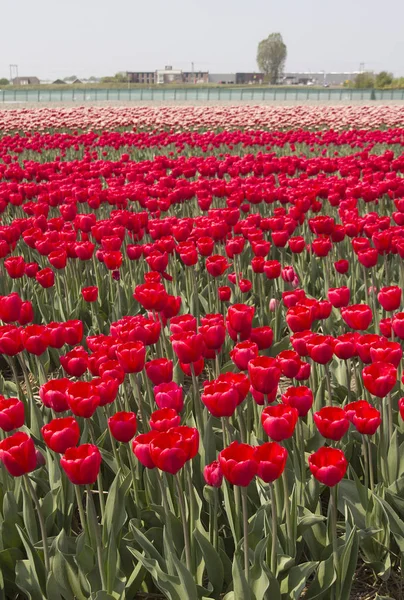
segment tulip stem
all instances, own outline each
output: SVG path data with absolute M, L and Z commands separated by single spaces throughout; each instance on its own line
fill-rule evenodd
M 180 475 L 178 472 L 175 476 L 175 479 L 177 490 L 182 522 L 185 549 L 186 565 L 188 570 L 191 571 L 191 555 L 190 548 L 189 531 L 187 525 L 186 513 L 184 499 L 184 495 L 181 482 Z
M 331 383 L 331 379 L 329 367 L 327 363 L 324 366 L 326 381 L 327 386 L 328 404 L 330 406 L 332 406 L 332 398 Z
M 277 554 L 276 550 L 277 544 L 277 509 L 276 496 L 274 492 L 274 488 L 273 483 L 269 483 L 269 488 L 271 504 L 271 532 L 272 536 L 271 551 L 271 570 L 275 578 L 276 577 L 277 565 Z
M 23 474 L 23 478 L 28 494 L 32 497 L 38 516 L 42 539 L 43 544 L 44 558 L 45 568 L 47 575 L 50 571 L 50 562 L 47 536 L 44 518 L 43 519 L 43 515 L 37 494 L 27 474 Z
M 386 398 L 388 410 L 388 428 L 389 440 L 391 440 L 393 435 L 393 418 L 392 403 L 392 399 L 391 392 L 389 392 L 387 398 Z
M 337 529 L 337 486 L 330 487 L 330 504 L 331 526 L 332 546 L 334 567 L 336 575 L 336 585 L 335 596 L 338 600 L 339 596 L 339 578 L 338 574 L 339 566 L 338 552 Z
M 83 530 L 88 539 L 88 530 L 85 512 L 81 495 L 80 490 L 80 486 L 76 485 L 74 485 L 75 493 L 78 507 L 81 524 Z
M 292 538 L 292 527 L 291 523 L 290 502 L 288 484 L 287 477 L 285 469 L 282 474 L 282 479 L 284 491 L 284 497 L 286 520 L 286 527 L 288 552 L 291 557 L 294 553 L 294 542 Z
M 365 435 L 362 435 L 362 452 L 364 463 L 364 485 L 366 489 L 366 494 L 368 493 L 369 485 L 369 465 L 367 449 L 366 440 Z
M 103 567 L 102 546 L 101 531 L 101 527 L 96 517 L 95 505 L 94 502 L 91 489 L 89 485 L 86 485 L 86 488 L 89 501 L 92 505 L 92 509 L 89 513 L 94 520 L 93 527 L 95 532 L 96 544 L 96 550 L 98 566 L 100 576 L 101 580 L 102 590 L 107 591 L 104 571 Z
M 244 556 L 244 565 L 246 580 L 249 585 L 249 553 L 248 530 L 248 500 L 247 487 L 243 486 L 245 487 L 241 487 L 242 510 L 243 518 Z
M 203 415 L 201 407 L 201 402 L 199 390 L 197 377 L 196 377 L 193 363 L 191 363 L 191 368 L 192 380 L 194 396 L 194 405 L 197 424 L 203 439 L 205 430 L 204 426 L 204 422 Z
M 370 439 L 368 438 L 366 439 L 368 452 L 369 460 L 369 466 L 370 484 L 370 488 L 373 493 L 374 487 L 374 482 L 373 465 L 372 452 Z

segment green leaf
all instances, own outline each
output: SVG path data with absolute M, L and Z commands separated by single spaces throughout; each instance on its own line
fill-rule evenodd
M 108 494 L 103 522 L 103 540 L 105 545 L 113 533 L 118 538 L 127 518 L 127 516 L 125 509 L 125 499 L 132 482 L 130 473 L 122 482 L 122 475 L 120 471 L 118 471 L 110 488 Z
M 38 529 L 35 512 L 34 511 L 32 499 L 25 489 L 25 485 L 22 486 L 23 498 L 23 518 L 25 527 L 30 540 L 34 545 L 39 539 Z
M 389 481 L 396 481 L 398 478 L 398 467 L 399 447 L 397 433 L 397 429 L 395 429 L 392 436 L 388 441 L 389 447 L 387 457 L 387 467 L 388 471 Z
M 22 560 L 17 562 L 16 569 L 16 584 L 21 591 L 24 592 L 29 600 L 44 600 L 44 591 L 42 590 L 37 577 L 34 565 L 29 558 L 28 560 Z
M 280 592 L 279 585 L 275 578 L 266 565 L 265 556 L 268 540 L 268 535 L 257 544 L 254 553 L 254 563 L 250 571 L 250 586 L 256 600 L 264 598 L 266 593 L 273 600 L 280 600 Z M 266 591 L 270 588 L 270 592 Z
M 333 562 L 333 557 L 332 555 L 326 560 L 320 562 L 314 581 L 310 586 L 304 600 L 311 600 L 323 598 L 329 600 L 330 596 L 329 590 L 336 580 L 336 575 Z
M 22 542 L 24 546 L 30 565 L 30 573 L 31 577 L 34 577 L 40 589 L 45 593 L 46 589 L 46 577 L 44 564 L 39 557 L 38 553 L 30 541 L 24 530 L 16 524 L 16 526 Z M 21 571 L 25 569 L 25 567 L 21 567 Z M 27 561 L 22 561 L 20 562 L 24 563 Z
M 253 600 L 250 588 L 249 588 L 244 572 L 241 568 L 238 552 L 237 550 L 234 554 L 233 561 L 232 573 L 233 577 L 234 595 L 234 600 Z
M 201 550 L 204 561 L 209 581 L 213 587 L 213 591 L 217 594 L 222 592 L 224 577 L 224 570 L 222 562 L 218 553 L 213 546 L 199 530 L 195 530 L 193 534 Z
M 357 566 L 359 543 L 356 527 L 354 527 L 351 532 L 346 543 L 343 548 L 339 558 L 339 570 L 338 577 L 340 584 L 340 600 L 350 600 L 350 593 L 354 576 Z
M 182 590 L 186 593 L 187 600 L 198 600 L 198 594 L 197 590 L 196 585 L 190 572 L 182 562 L 173 554 L 173 560 L 180 582 Z
M 306 584 L 307 578 L 313 573 L 319 562 L 306 562 L 291 568 L 288 572 L 285 578 L 281 581 L 280 588 L 282 594 L 283 600 L 289 599 L 292 600 L 299 600 L 301 592 L 302 592 Z

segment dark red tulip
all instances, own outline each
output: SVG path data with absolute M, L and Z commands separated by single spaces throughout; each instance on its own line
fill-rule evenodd
M 155 386 L 164 383 L 168 383 L 172 381 L 173 375 L 173 364 L 172 360 L 165 358 L 160 358 L 146 362 L 145 367 L 147 376 L 150 380 Z
M 160 431 L 167 431 L 173 427 L 177 427 L 180 425 L 181 417 L 174 408 L 170 408 L 166 407 L 155 411 L 151 414 L 149 423 L 152 430 Z
M 382 287 L 379 292 L 377 297 L 380 304 L 387 312 L 395 311 L 400 307 L 401 301 L 402 289 L 398 286 L 388 286 L 386 287 Z
M 247 340 L 236 344 L 230 354 L 231 359 L 239 370 L 243 371 L 247 370 L 249 361 L 254 358 L 258 357 L 258 348 L 257 344 L 251 341 Z

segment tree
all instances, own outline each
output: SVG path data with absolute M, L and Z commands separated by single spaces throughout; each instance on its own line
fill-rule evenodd
M 4 86 L 9 85 L 9 80 L 5 78 L 0 78 L 0 86 Z
M 354 81 L 354 87 L 358 89 L 369 89 L 374 87 L 375 83 L 375 79 L 373 73 L 368 72 L 364 72 L 357 75 Z
M 390 72 L 382 71 L 376 75 L 375 82 L 376 87 L 381 88 L 389 86 L 393 84 L 393 76 Z
M 257 57 L 257 63 L 259 68 L 268 78 L 271 84 L 277 84 L 282 73 L 287 55 L 287 48 L 280 33 L 272 33 L 258 44 Z

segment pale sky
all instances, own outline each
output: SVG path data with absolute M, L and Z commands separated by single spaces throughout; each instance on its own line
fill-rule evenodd
M 18 64 L 19 75 L 35 75 L 45 80 L 74 75 L 81 77 L 109 75 L 119 71 L 154 70 L 169 65 L 184 70 L 191 70 L 191 62 L 195 62 L 195 70 L 207 70 L 214 74 L 256 70 L 256 51 L 258 42 L 272 32 L 281 32 L 288 49 L 286 71 L 356 71 L 363 62 L 367 70 L 387 70 L 404 77 L 404 0 L 247 0 L 0 0 L 0 77 L 9 77 L 9 63 Z

